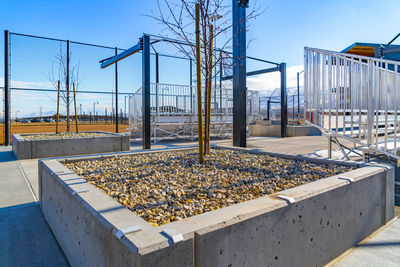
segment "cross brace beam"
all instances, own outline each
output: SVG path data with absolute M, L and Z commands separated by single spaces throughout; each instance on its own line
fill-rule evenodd
M 273 72 L 280 71 L 280 66 L 276 67 L 264 69 L 259 70 L 255 71 L 248 72 L 247 71 L 246 76 L 252 76 L 262 74 L 269 73 Z M 220 78 L 222 81 L 227 80 L 229 80 L 233 78 L 233 76 L 231 75 Z
M 100 61 L 101 65 L 102 70 L 103 69 L 125 58 L 133 54 L 138 52 L 138 51 L 142 50 L 142 45 L 140 41 L 137 44 L 130 48 L 124 51 L 117 55 L 107 59 Z

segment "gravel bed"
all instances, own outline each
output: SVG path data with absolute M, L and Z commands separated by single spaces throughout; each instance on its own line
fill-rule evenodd
M 23 138 L 28 140 L 41 139 L 55 139 L 68 138 L 85 137 L 104 136 L 108 136 L 112 135 L 107 133 L 91 132 L 80 132 L 82 133 L 70 132 L 68 133 L 66 132 L 62 133 L 60 133 L 54 134 L 56 133 L 42 134 L 33 134 L 31 135 L 27 134 L 23 134 L 22 136 Z
M 210 155 L 205 158 L 205 164 L 199 164 L 197 150 L 174 151 L 128 156 L 119 156 L 98 160 L 64 162 L 65 166 L 74 171 L 89 182 L 93 184 L 154 226 L 160 225 L 256 198 L 290 188 L 349 171 L 355 168 L 336 165 L 329 165 L 317 164 L 299 160 L 292 160 L 264 155 L 260 155 L 224 149 L 212 149 Z

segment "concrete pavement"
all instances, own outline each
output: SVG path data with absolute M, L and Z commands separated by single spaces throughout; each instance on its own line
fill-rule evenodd
M 328 265 L 330 267 L 337 267 L 358 266 L 372 267 L 377 266 L 394 267 L 400 265 L 400 217 L 397 217 L 389 223 L 378 230 L 365 240 L 361 242 L 354 248 L 346 252 Z
M 31 186 L 30 186 L 19 163 L 14 157 L 9 147 L 7 148 L 2 147 L 0 151 L 0 255 L 0 266 L 8 267 L 21 266 L 69 266 L 50 230 L 41 212 Z

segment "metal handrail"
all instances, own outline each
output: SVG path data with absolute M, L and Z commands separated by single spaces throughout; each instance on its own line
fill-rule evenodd
M 305 88 L 304 95 L 304 117 L 306 122 L 333 134 L 344 138 L 375 151 L 400 160 L 397 150 L 399 124 L 400 120 L 398 110 L 400 106 L 399 93 L 399 79 L 400 63 L 396 61 L 348 54 L 332 51 L 306 47 L 304 51 Z M 362 127 L 366 133 L 365 137 L 361 132 Z

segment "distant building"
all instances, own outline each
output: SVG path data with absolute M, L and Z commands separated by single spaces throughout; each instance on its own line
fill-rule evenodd
M 393 45 L 391 44 L 387 46 L 385 45 L 387 44 L 369 43 L 356 42 L 353 44 L 341 51 L 342 53 L 346 53 L 364 56 L 373 57 L 392 60 L 399 61 L 400 61 L 400 45 Z

